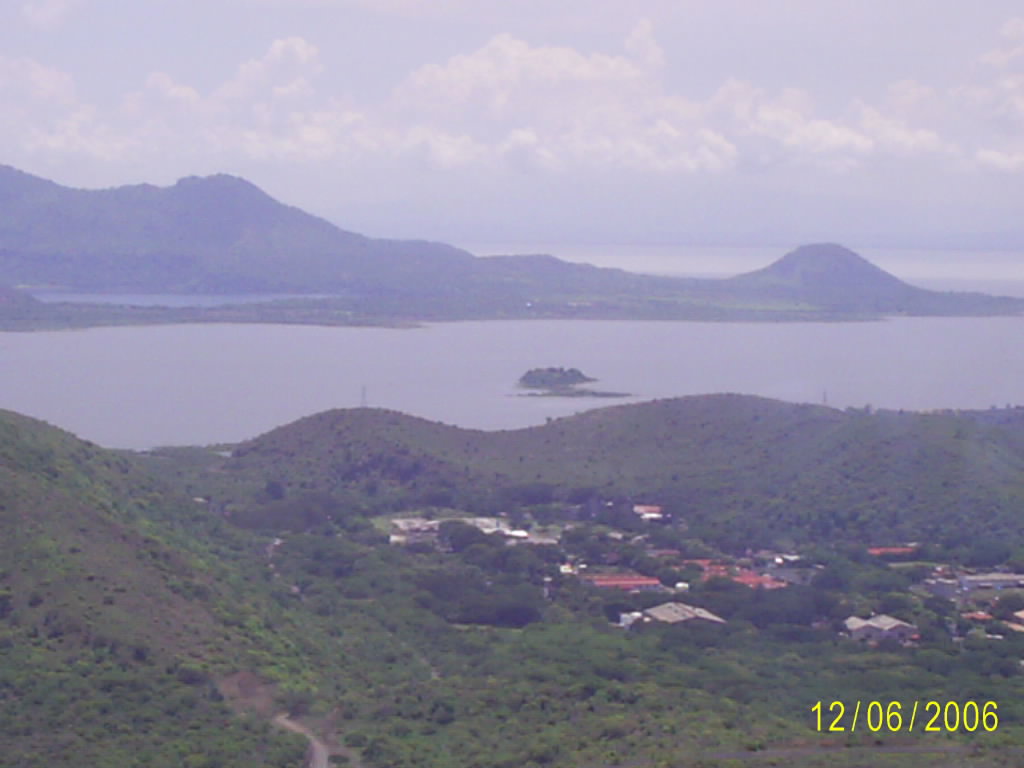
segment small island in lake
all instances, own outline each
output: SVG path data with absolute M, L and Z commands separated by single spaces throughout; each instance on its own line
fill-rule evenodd
M 524 396 L 589 397 L 603 397 L 607 398 L 628 397 L 630 393 L 608 392 L 579 388 L 580 384 L 597 381 L 597 379 L 587 376 L 576 368 L 549 367 L 531 369 L 521 376 L 518 383 L 520 387 L 539 391 L 529 393 Z

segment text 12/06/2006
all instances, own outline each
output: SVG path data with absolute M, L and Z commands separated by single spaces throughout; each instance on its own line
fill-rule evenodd
M 820 700 L 810 708 L 816 717 L 816 730 L 831 732 L 855 732 L 859 726 L 873 732 L 913 732 L 916 728 L 925 732 L 975 732 L 979 730 L 994 732 L 998 727 L 998 704 L 993 701 L 982 702 L 970 701 L 962 703 L 954 701 L 941 702 L 933 700 L 923 702 L 917 701 L 905 704 L 895 701 L 885 703 L 878 701 L 863 702 L 858 700 L 851 706 L 839 700 L 831 702 L 826 708 Z

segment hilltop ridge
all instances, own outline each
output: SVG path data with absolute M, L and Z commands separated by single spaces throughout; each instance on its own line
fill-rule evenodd
M 801 246 L 763 269 L 727 279 L 671 278 L 568 262 L 546 254 L 478 257 L 446 243 L 366 237 L 280 202 L 246 180 L 225 174 L 187 177 L 168 187 L 139 184 L 100 190 L 71 189 L 5 166 L 0 171 L 0 283 L 88 293 L 284 293 L 310 296 L 287 307 L 251 307 L 224 312 L 194 310 L 161 313 L 137 308 L 41 308 L 33 314 L 0 309 L 0 326 L 17 329 L 157 322 L 276 322 L 332 324 L 378 324 L 471 319 L 538 318 L 770 321 L 867 319 L 888 314 L 931 315 L 987 315 L 1024 313 L 1024 299 L 929 291 L 909 285 L 840 245 L 826 243 Z
M 799 246 L 764 268 L 734 277 L 734 282 L 759 282 L 766 285 L 786 286 L 803 289 L 904 290 L 912 287 L 848 248 L 835 243 L 818 243 Z
M 721 545 L 783 545 L 785 540 L 913 540 L 955 531 L 1000 534 L 1024 541 L 1024 531 L 1014 505 L 1024 498 L 1024 420 L 1011 408 L 1000 421 L 990 414 L 969 412 L 941 414 L 841 411 L 822 406 L 791 404 L 759 397 L 725 394 L 684 397 L 596 409 L 536 427 L 496 432 L 460 429 L 395 412 L 372 409 L 334 410 L 310 416 L 238 445 L 222 468 L 231 476 L 273 478 L 285 488 L 336 495 L 357 504 L 460 506 L 482 513 L 502 508 L 502 499 L 526 493 L 542 498 L 556 487 L 661 500 L 668 504 L 702 536 Z

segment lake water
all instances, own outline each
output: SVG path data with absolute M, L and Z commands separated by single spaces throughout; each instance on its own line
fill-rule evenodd
M 647 399 L 714 392 L 750 393 L 791 401 L 910 409 L 979 408 L 1024 402 L 1024 318 L 903 318 L 881 322 L 764 324 L 587 321 L 503 321 L 438 324 L 418 329 L 342 328 L 260 325 L 193 325 L 0 334 L 0 406 L 36 416 L 106 446 L 135 448 L 241 440 L 322 409 L 359 406 L 365 388 L 367 403 L 463 426 L 490 429 L 522 427 L 589 408 Z M 627 400 L 519 398 L 513 384 L 529 367 L 575 366 L 600 380 L 594 388 L 636 393 Z

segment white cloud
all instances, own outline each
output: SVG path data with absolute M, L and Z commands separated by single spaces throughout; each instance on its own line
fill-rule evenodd
M 876 108 L 866 105 L 860 105 L 860 125 L 864 134 L 869 137 L 880 147 L 898 154 L 945 153 L 956 153 L 956 148 L 952 143 L 945 141 L 933 130 L 910 127 L 905 121 L 882 113 Z
M 473 4 L 467 0 L 244 0 L 255 5 L 286 7 L 292 9 L 299 7 L 317 7 L 347 9 L 357 8 L 388 15 L 414 17 L 435 15 L 450 12 L 457 9 L 469 7 Z
M 300 36 L 274 40 L 264 55 L 257 59 L 250 59 L 239 66 L 234 76 L 220 87 L 214 95 L 217 100 L 234 101 L 270 96 L 289 96 L 298 92 L 311 93 L 309 82 L 324 70 L 319 58 L 319 48 Z
M 1024 56 L 1024 18 L 1015 18 L 1006 22 L 1001 29 L 1002 45 L 988 52 L 980 58 L 983 63 L 999 68 L 1006 68 L 1015 60 Z
M 27 102 L 65 105 L 73 103 L 76 97 L 74 80 L 68 73 L 43 65 L 29 58 L 8 58 L 0 55 L 0 97 L 5 105 L 14 105 Z
M 895 159 L 923 158 L 932 163 L 1021 172 L 1019 137 L 1024 126 L 1024 76 L 1010 71 L 989 72 L 988 80 L 946 91 L 911 80 L 895 81 L 873 101 L 857 99 L 828 113 L 808 91 L 795 87 L 770 89 L 732 78 L 704 98 L 684 93 L 667 85 L 668 61 L 651 22 L 643 18 L 626 35 L 620 52 L 584 52 L 568 46 L 536 45 L 507 33 L 496 35 L 475 50 L 415 68 L 387 95 L 373 103 L 354 104 L 323 90 L 325 67 L 320 48 L 304 36 L 275 39 L 261 55 L 244 61 L 219 84 L 202 89 L 159 71 L 148 74 L 137 90 L 102 108 L 80 99 L 70 75 L 26 59 L 0 58 L 1 139 L 34 151 L 86 153 L 120 162 L 158 161 L 169 154 L 199 156 L 227 164 L 227 158 L 318 163 L 380 165 L 551 174 L 627 171 L 658 176 L 760 172 L 783 167 L 845 173 Z M 1024 22 L 1003 27 L 1003 39 L 1012 41 L 1024 33 Z
M 976 157 L 980 164 L 1002 171 L 1009 172 L 1024 171 L 1024 151 L 1012 152 L 1007 152 L 996 150 L 987 149 L 977 150 Z
M 34 26 L 42 28 L 51 28 L 60 25 L 74 8 L 81 4 L 81 0 L 30 0 L 22 5 L 21 10 L 23 17 Z
M 412 122 L 415 131 L 464 137 L 461 146 L 474 148 L 459 154 L 461 160 L 511 168 L 566 172 L 581 169 L 623 169 L 662 173 L 723 170 L 734 165 L 737 150 L 724 136 L 699 123 L 700 105 L 666 94 L 660 80 L 665 55 L 654 37 L 651 22 L 642 19 L 626 39 L 624 54 L 586 53 L 564 46 L 535 46 L 507 34 L 498 35 L 472 53 L 455 56 L 441 64 L 426 65 L 411 73 L 395 92 L 392 107 L 396 120 Z

